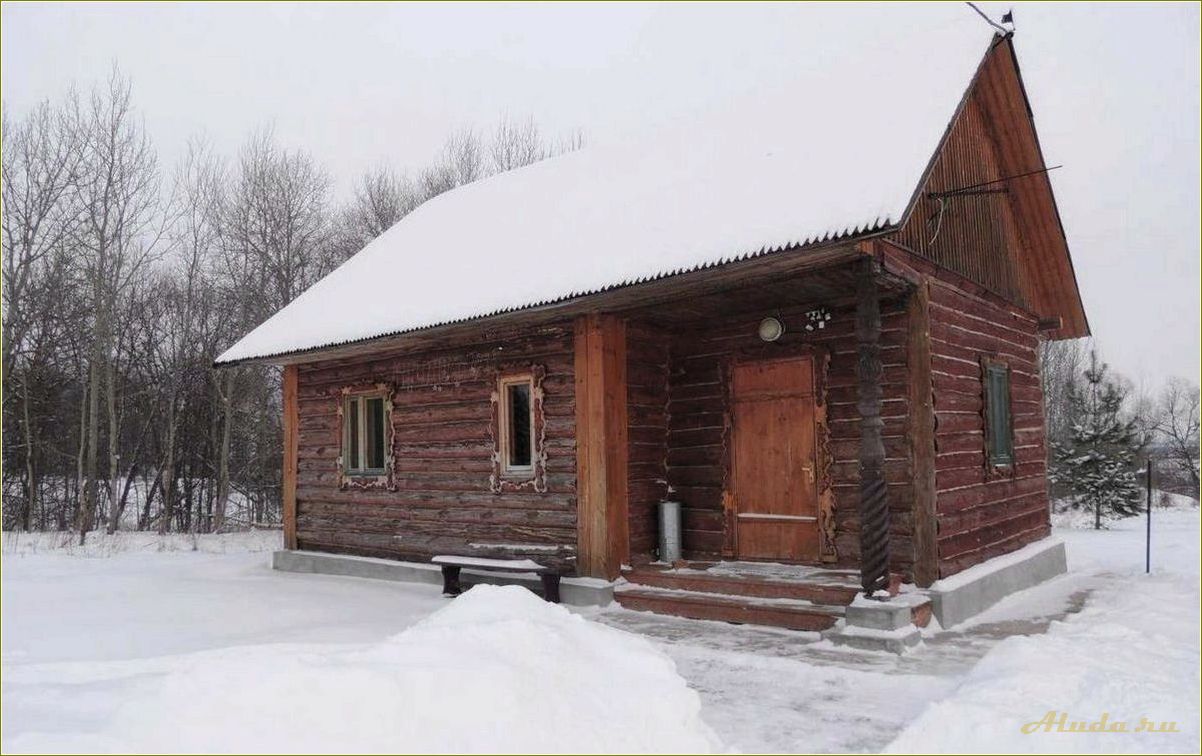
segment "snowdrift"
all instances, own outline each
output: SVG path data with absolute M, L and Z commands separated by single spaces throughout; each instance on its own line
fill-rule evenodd
M 519 587 L 476 586 L 441 610 L 385 642 L 369 646 L 259 646 L 121 663 L 130 678 L 150 673 L 158 682 L 136 686 L 113 719 L 94 734 L 64 738 L 48 732 L 26 735 L 9 744 L 13 751 L 193 752 L 524 752 L 713 752 L 722 746 L 700 717 L 700 698 L 677 673 L 673 662 L 643 638 L 588 621 Z
M 1116 521 L 1110 531 L 1087 531 L 1075 534 L 1070 560 L 1072 568 L 1126 573 L 1129 578 L 1090 594 L 1085 609 L 1051 625 L 1045 635 L 1008 637 L 991 650 L 946 698 L 931 704 L 886 749 L 886 753 L 1197 753 L 1199 744 L 1198 701 L 1202 691 L 1199 681 L 1198 610 L 1200 597 L 1196 540 L 1168 538 L 1167 533 L 1184 532 L 1197 520 L 1196 510 L 1191 507 L 1152 514 L 1157 527 L 1168 528 L 1156 533 L 1153 575 L 1143 575 L 1142 522 L 1138 517 Z M 1066 732 L 1034 726 L 1051 712 L 1054 720 L 1064 713 L 1066 730 L 1070 722 L 1097 723 L 1106 715 L 1106 724 L 1126 723 L 1127 732 Z M 1144 717 L 1156 723 L 1177 722 L 1177 732 L 1136 731 Z M 1129 531 L 1136 537 L 1115 541 L 1116 531 Z

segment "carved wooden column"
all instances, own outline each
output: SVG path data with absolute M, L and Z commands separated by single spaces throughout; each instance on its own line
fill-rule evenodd
M 882 437 L 883 422 L 880 416 L 881 405 L 880 308 L 874 259 L 866 258 L 860 262 L 857 278 L 856 334 L 858 345 L 858 403 L 861 437 L 859 456 L 860 490 L 859 511 L 860 519 L 861 583 L 867 596 L 875 591 L 887 589 L 889 580 L 889 512 L 884 471 L 885 453 Z

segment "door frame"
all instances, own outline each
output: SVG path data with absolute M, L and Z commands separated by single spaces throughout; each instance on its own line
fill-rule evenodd
M 817 563 L 833 563 L 838 559 L 835 536 L 834 495 L 832 484 L 832 460 L 827 412 L 827 394 L 830 353 L 825 347 L 807 344 L 784 353 L 770 345 L 764 345 L 735 354 L 723 361 L 721 368 L 722 373 L 724 409 L 723 446 L 723 506 L 724 534 L 722 550 L 722 557 L 737 558 L 738 505 L 734 489 L 733 427 L 734 391 L 733 373 L 736 366 L 750 363 L 784 361 L 810 357 L 813 367 L 813 387 L 816 471 L 815 476 L 817 497 L 819 550 Z

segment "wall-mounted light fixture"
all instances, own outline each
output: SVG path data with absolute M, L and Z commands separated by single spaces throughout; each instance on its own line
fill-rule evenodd
M 773 342 L 777 340 L 784 334 L 785 330 L 784 324 L 778 319 L 774 317 L 766 317 L 760 323 L 758 329 L 758 334 L 760 339 L 766 342 Z

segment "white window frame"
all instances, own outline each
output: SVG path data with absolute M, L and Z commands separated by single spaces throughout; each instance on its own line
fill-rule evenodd
M 538 451 L 535 430 L 535 382 L 532 374 L 526 373 L 504 376 L 498 380 L 498 392 L 500 403 L 498 418 L 499 424 L 498 430 L 501 459 L 501 471 L 503 475 L 515 477 L 532 475 L 535 471 L 535 461 Z M 514 465 L 510 463 L 513 422 L 509 390 L 515 385 L 526 385 L 528 393 L 528 408 L 527 429 L 529 436 L 530 463 L 526 465 Z
M 391 431 L 388 392 L 383 390 L 349 392 L 343 397 L 342 428 L 342 473 L 348 477 L 379 477 L 387 474 L 389 465 Z M 383 418 L 383 433 L 380 441 L 382 466 L 377 468 L 357 467 L 356 462 L 367 462 L 367 400 L 380 399 Z M 352 403 L 356 403 L 359 460 L 351 459 L 351 411 Z

